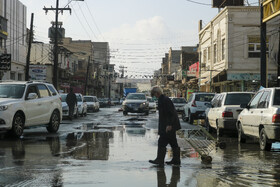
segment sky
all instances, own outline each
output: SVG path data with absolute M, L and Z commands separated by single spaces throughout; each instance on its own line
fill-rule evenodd
M 145 75 L 153 75 L 153 72 L 161 67 L 162 59 L 169 49 L 178 50 L 182 46 L 196 46 L 198 43 L 198 23 L 201 19 L 204 27 L 209 22 L 218 14 L 218 9 L 211 6 L 212 0 L 86 0 L 82 1 L 66 0 L 59 0 L 59 4 L 61 8 L 65 7 L 69 2 L 69 8 L 72 8 L 71 16 L 69 11 L 64 11 L 63 14 L 59 14 L 59 21 L 62 21 L 65 29 L 66 37 L 70 37 L 74 40 L 90 40 L 96 42 L 109 42 L 110 50 L 110 63 L 115 65 L 115 70 L 119 72 L 119 66 L 125 66 L 127 71 L 125 74 L 131 77 L 139 78 Z M 51 23 L 55 18 L 54 12 L 50 11 L 46 14 L 43 8 L 56 7 L 56 0 L 20 0 L 23 4 L 27 6 L 27 27 L 30 28 L 31 13 L 34 13 L 34 29 L 36 41 L 49 42 L 48 35 L 48 28 L 51 27 Z M 253 5 L 257 5 L 258 0 L 248 0 L 249 4 Z

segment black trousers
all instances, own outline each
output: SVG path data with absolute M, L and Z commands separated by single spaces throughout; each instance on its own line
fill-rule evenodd
M 158 140 L 158 147 L 166 147 L 169 143 L 172 148 L 173 149 L 178 147 L 177 139 L 176 137 L 176 133 L 175 131 L 171 131 L 167 133 L 160 134 L 160 136 Z

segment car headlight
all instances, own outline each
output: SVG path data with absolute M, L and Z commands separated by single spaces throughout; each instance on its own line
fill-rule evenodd
M 4 111 L 8 109 L 8 105 L 1 105 L 0 107 L 0 111 Z

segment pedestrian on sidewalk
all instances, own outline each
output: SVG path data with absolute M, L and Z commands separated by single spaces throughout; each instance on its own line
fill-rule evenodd
M 179 165 L 181 164 L 180 155 L 180 148 L 178 145 L 176 135 L 176 131 L 180 129 L 181 129 L 180 121 L 179 120 L 178 115 L 172 101 L 167 96 L 163 95 L 163 92 L 161 88 L 157 86 L 156 86 L 152 88 L 151 92 L 151 96 L 154 97 L 158 98 L 159 121 L 158 128 L 158 136 L 159 134 L 158 145 L 157 156 L 155 160 L 149 160 L 150 163 L 157 165 L 161 167 L 164 166 L 164 160 L 166 153 L 166 147 L 169 143 L 172 148 L 173 153 L 173 157 L 171 161 L 167 162 L 165 162 L 169 165 Z
M 68 106 L 69 110 L 69 117 L 71 121 L 73 116 L 75 106 L 77 106 L 77 100 L 76 95 L 73 91 L 73 89 L 71 86 L 70 91 L 67 95 L 66 98 L 66 102 Z

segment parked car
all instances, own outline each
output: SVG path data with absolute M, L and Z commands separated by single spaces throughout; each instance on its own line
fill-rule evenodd
M 248 136 L 254 137 L 259 139 L 260 149 L 263 150 L 270 151 L 272 143 L 280 141 L 280 87 L 276 88 L 266 88 L 261 90 L 257 92 L 248 105 L 244 104 L 240 106 L 245 108 L 238 117 L 237 125 L 238 133 L 238 141 L 244 143 L 246 142 L 247 135 Z
M 58 131 L 62 117 L 62 106 L 59 94 L 53 86 L 52 84 L 41 82 L 30 81 L 26 82 L 24 81 L 16 81 L 12 82 L 0 82 L 0 130 L 10 130 L 14 136 L 19 137 L 23 134 L 24 128 L 26 128 L 41 125 L 46 125 L 47 130 L 52 133 Z
M 240 106 L 242 104 L 248 104 L 248 103 L 251 99 L 254 93 L 250 92 L 223 92 L 218 95 L 212 102 L 212 106 L 209 111 L 206 117 L 207 125 L 209 125 L 208 129 L 213 129 L 213 128 L 217 130 L 217 136 L 219 136 L 222 132 L 227 131 L 231 133 L 236 133 L 236 126 L 237 118 L 242 109 Z
M 84 99 L 82 94 L 78 93 L 76 93 L 76 95 L 78 106 L 78 114 L 81 116 L 86 116 L 87 114 L 87 104 Z
M 110 102 L 109 98 L 99 98 L 98 101 L 99 99 L 100 108 L 102 108 L 106 107 L 111 106 L 111 100 Z
M 69 116 L 69 108 L 66 102 L 67 93 L 61 93 L 60 96 L 61 96 L 62 106 L 62 112 L 63 110 L 62 114 L 63 118 L 68 118 Z M 78 118 L 78 108 L 76 104 L 74 107 L 73 117 L 74 116 L 76 118 Z
M 117 98 L 112 98 L 111 101 L 111 105 L 115 106 L 113 105 L 119 105 L 120 104 L 120 100 Z
M 216 94 L 212 93 L 201 92 L 199 93 L 192 93 L 187 102 L 184 106 L 184 111 L 183 109 L 182 117 L 183 121 L 188 121 L 191 125 L 195 119 L 204 119 L 205 117 L 205 111 L 208 106 L 215 95 Z
M 147 97 L 147 99 L 149 103 L 149 110 L 155 112 L 156 112 L 156 104 L 155 100 L 151 97 Z
M 94 111 L 99 111 L 99 109 L 100 105 L 98 100 L 96 96 L 84 96 L 84 99 L 87 104 L 87 109 L 88 113 L 89 111 L 96 112 Z
M 174 97 L 170 100 L 172 101 L 177 112 L 181 112 L 179 113 L 183 112 L 184 108 L 184 107 L 187 103 L 185 99 L 186 98 L 180 97 Z
M 149 102 L 148 102 L 145 94 L 141 93 L 129 93 L 126 98 L 122 105 L 123 107 L 123 114 L 126 115 L 129 113 L 127 112 L 136 113 L 146 113 L 144 114 L 149 115 Z

